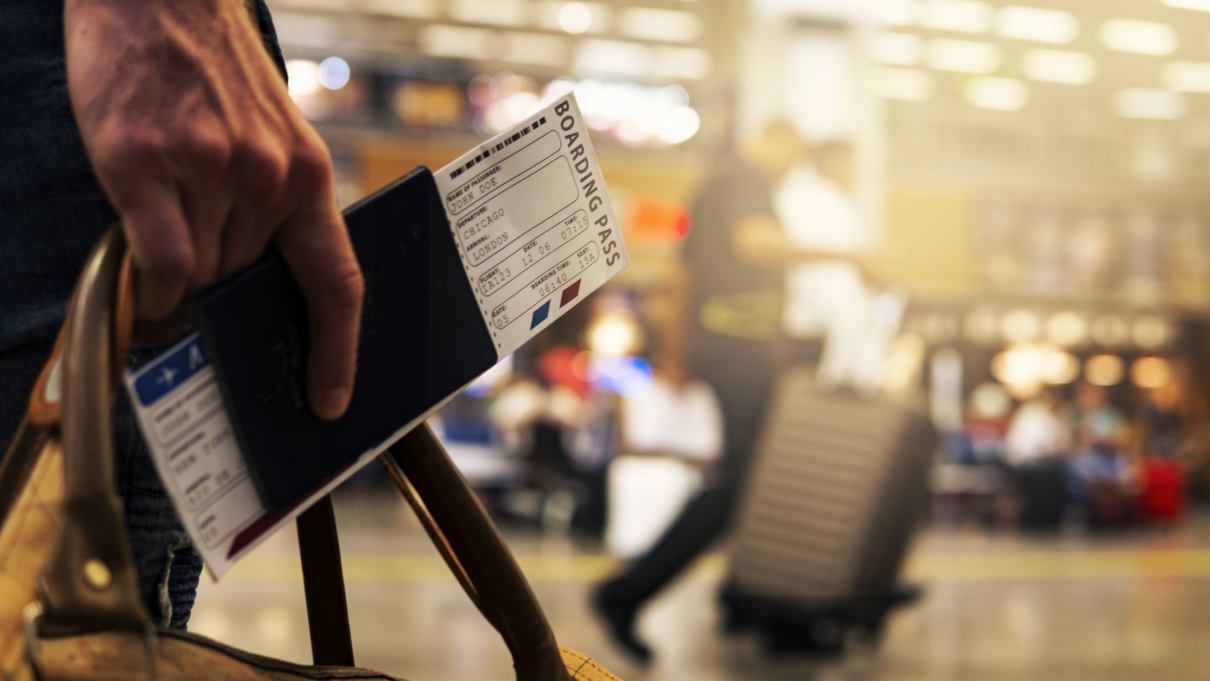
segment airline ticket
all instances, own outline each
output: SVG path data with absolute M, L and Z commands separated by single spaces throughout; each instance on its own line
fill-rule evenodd
M 571 93 L 475 148 L 434 174 L 464 269 L 501 360 L 630 263 L 583 117 Z M 212 363 L 199 333 L 191 335 L 152 361 L 125 376 L 126 387 L 158 471 L 182 521 L 213 577 L 217 580 L 254 547 L 369 462 L 393 442 L 384 442 L 290 509 L 274 514 L 263 504 L 235 436 Z M 437 403 L 424 417 L 441 407 Z
M 567 95 L 524 121 L 469 152 L 434 174 L 466 272 L 501 358 L 509 354 L 569 308 L 629 264 L 629 258 L 588 133 L 588 128 L 572 93 Z

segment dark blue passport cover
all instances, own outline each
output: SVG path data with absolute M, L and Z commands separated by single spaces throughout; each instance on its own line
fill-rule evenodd
M 345 210 L 344 215 L 366 285 L 355 387 L 347 413 L 334 423 L 314 417 L 306 402 L 304 370 L 309 342 L 305 301 L 281 257 L 275 251 L 239 275 L 195 299 L 192 313 L 214 362 L 234 430 L 266 506 L 275 511 L 286 509 L 396 434 L 404 426 L 480 375 L 497 361 L 496 352 L 464 270 L 431 171 L 421 167 Z

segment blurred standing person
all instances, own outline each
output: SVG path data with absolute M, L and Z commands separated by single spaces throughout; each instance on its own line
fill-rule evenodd
M 886 353 L 878 344 L 869 309 L 870 295 L 861 269 L 851 257 L 869 246 L 872 236 L 857 208 L 855 197 L 856 168 L 853 148 L 848 142 L 836 140 L 824 143 L 813 149 L 809 161 L 797 164 L 780 184 L 775 199 L 777 214 L 790 240 L 800 247 L 832 253 L 836 256 L 790 265 L 785 272 L 784 328 L 787 334 L 795 338 L 824 337 L 823 352 L 816 369 L 816 384 L 825 391 L 848 383 L 868 394 L 877 390 L 882 358 Z
M 789 264 L 832 255 L 800 246 L 790 240 L 777 219 L 773 201 L 775 187 L 805 151 L 806 145 L 792 124 L 778 119 L 741 144 L 738 155 L 721 157 L 691 206 L 692 226 L 683 250 L 690 277 L 690 329 L 687 359 L 689 376 L 706 381 L 716 390 L 724 421 L 724 450 L 705 487 L 694 496 L 655 544 L 622 572 L 596 588 L 593 601 L 615 641 L 640 660 L 649 661 L 653 651 L 635 632 L 635 620 L 644 604 L 667 585 L 728 528 L 775 383 L 791 352 L 781 340 L 783 269 Z

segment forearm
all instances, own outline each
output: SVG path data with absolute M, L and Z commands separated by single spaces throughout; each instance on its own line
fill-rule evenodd
M 829 258 L 843 257 L 834 252 L 802 246 L 789 238 L 774 219 L 764 216 L 745 218 L 732 227 L 732 246 L 741 259 L 753 264 L 774 269 L 779 269 L 807 261 Z

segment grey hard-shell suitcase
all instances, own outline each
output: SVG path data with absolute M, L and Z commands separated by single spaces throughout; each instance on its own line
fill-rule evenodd
M 841 649 L 846 633 L 855 626 L 878 635 L 887 610 L 911 598 L 912 592 L 899 584 L 900 571 L 926 492 L 928 474 L 939 438 L 920 402 L 884 396 L 864 397 L 847 391 L 820 393 L 808 366 L 789 370 L 779 381 L 739 510 L 730 560 L 730 576 L 723 593 L 731 628 L 760 628 L 770 650 Z

